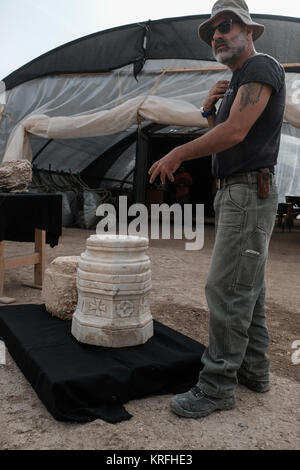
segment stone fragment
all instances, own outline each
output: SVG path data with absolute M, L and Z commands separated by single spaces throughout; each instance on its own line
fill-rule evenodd
M 17 192 L 26 191 L 32 179 L 32 170 L 31 163 L 27 160 L 17 160 L 0 164 L 0 192 Z
M 72 320 L 72 333 L 79 342 L 110 347 L 124 347 L 142 344 L 153 336 L 153 321 L 149 304 L 149 294 L 152 286 L 151 280 L 150 260 L 146 253 L 149 243 L 147 238 L 133 236 L 100 234 L 90 236 L 87 240 L 86 251 L 82 253 L 79 262 L 77 281 L 78 297 L 78 304 Z
M 42 300 L 44 301 L 47 311 L 54 316 L 66 320 L 71 319 L 76 308 L 78 299 L 76 280 L 79 257 L 77 256 L 67 256 L 63 257 L 59 257 L 52 261 L 45 271 L 42 292 Z

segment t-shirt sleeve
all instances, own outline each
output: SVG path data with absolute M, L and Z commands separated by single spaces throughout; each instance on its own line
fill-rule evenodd
M 239 86 L 243 85 L 250 82 L 255 82 L 264 83 L 272 86 L 275 92 L 279 92 L 284 83 L 285 77 L 284 69 L 279 62 L 272 58 L 265 55 L 258 55 L 247 62 L 244 69 L 239 82 Z

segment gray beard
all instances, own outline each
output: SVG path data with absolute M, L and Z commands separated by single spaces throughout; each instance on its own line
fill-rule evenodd
M 243 32 L 241 32 L 238 36 L 231 41 L 231 47 L 228 48 L 228 50 L 219 52 L 216 53 L 214 49 L 213 50 L 213 54 L 216 60 L 221 63 L 227 65 L 233 64 L 238 57 L 246 50 L 248 45 L 247 41 Z

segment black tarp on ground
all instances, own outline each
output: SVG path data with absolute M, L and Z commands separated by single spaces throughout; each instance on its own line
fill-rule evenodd
M 63 421 L 89 422 L 99 418 L 114 423 L 131 418 L 131 416 L 122 405 L 130 400 L 157 394 L 178 393 L 187 390 L 197 382 L 204 346 L 188 337 L 154 320 L 154 336 L 143 345 L 124 348 L 110 348 L 88 345 L 79 342 L 71 335 L 71 321 L 65 321 L 50 316 L 43 305 L 30 305 L 13 305 L 0 307 L 0 337 L 4 340 L 9 352 L 41 400 L 55 419 Z

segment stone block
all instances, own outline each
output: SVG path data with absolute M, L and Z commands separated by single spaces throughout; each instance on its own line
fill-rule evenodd
M 32 180 L 32 170 L 31 163 L 27 160 L 17 160 L 0 164 L 0 192 L 17 192 L 26 191 L 28 187 Z
M 79 257 L 80 256 L 67 256 L 63 257 L 59 257 L 52 261 L 45 271 L 42 292 L 42 300 L 44 301 L 47 311 L 56 317 L 66 320 L 71 319 L 76 308 L 78 299 L 76 281 Z

